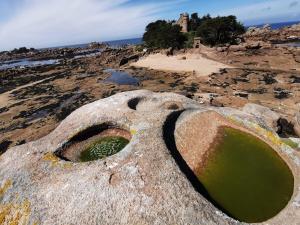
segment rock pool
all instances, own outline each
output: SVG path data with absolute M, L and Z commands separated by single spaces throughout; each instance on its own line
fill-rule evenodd
M 133 77 L 129 74 L 125 72 L 112 69 L 106 69 L 108 70 L 104 70 L 104 72 L 112 74 L 103 82 L 111 83 L 115 83 L 119 85 L 129 85 L 138 86 L 139 84 L 139 80 Z
M 290 169 L 280 156 L 267 144 L 256 137 L 238 130 L 227 127 L 220 128 L 217 140 L 211 148 L 208 156 L 204 163 L 197 170 L 196 175 L 206 189 L 210 196 L 223 211 L 234 218 L 244 222 L 252 223 L 265 221 L 277 215 L 288 203 L 293 193 L 294 178 Z
M 80 158 L 81 161 L 84 162 L 92 161 L 104 158 L 115 154 L 122 150 L 129 142 L 128 140 L 122 137 L 104 137 L 92 143 L 81 153 Z

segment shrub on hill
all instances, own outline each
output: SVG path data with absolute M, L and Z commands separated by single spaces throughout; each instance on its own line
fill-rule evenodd
M 181 27 L 178 25 L 174 25 L 170 22 L 169 22 L 162 20 L 158 20 L 158 21 L 151 23 L 146 27 L 146 31 L 144 35 L 143 36 L 143 42 L 144 40 L 146 46 L 152 48 L 169 48 L 171 47 L 181 49 L 184 45 L 186 40 L 186 36 L 182 33 L 181 32 Z

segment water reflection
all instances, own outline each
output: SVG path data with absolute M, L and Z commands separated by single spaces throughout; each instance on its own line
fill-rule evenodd
M 26 59 L 14 60 L 10 61 L 6 61 L 2 63 L 0 63 L 0 70 L 4 70 L 14 68 L 21 67 L 19 68 L 26 67 L 32 67 L 48 65 L 59 64 L 59 60 L 58 59 L 40 60 L 34 61 L 24 58 Z
M 129 74 L 123 71 L 120 71 L 112 69 L 107 69 L 103 71 L 111 74 L 108 78 L 104 80 L 104 82 L 109 83 L 114 83 L 120 85 L 129 85 L 138 86 L 139 84 L 139 80 L 136 78 L 135 78 Z

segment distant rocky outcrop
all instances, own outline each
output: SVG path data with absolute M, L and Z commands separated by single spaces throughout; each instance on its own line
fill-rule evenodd
M 15 49 L 10 52 L 13 54 L 20 54 L 32 52 L 37 51 L 33 48 L 31 48 L 29 49 L 25 47 L 20 47 L 22 48 Z
M 251 41 L 262 41 L 276 43 L 286 42 L 291 41 L 300 40 L 300 24 L 296 24 L 296 25 L 284 27 L 280 29 L 275 30 L 271 29 L 270 25 L 266 25 L 260 28 L 256 27 L 252 27 L 248 28 L 247 32 L 243 36 L 246 40 Z
M 107 43 L 93 42 L 91 42 L 88 46 L 89 48 L 94 49 L 103 49 L 109 46 Z

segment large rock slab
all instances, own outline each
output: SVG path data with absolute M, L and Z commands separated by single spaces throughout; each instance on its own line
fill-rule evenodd
M 300 193 L 299 176 L 300 158 L 299 153 L 281 143 L 275 132 L 262 128 L 267 126 L 262 118 L 229 108 L 204 107 L 194 101 L 180 95 L 169 93 L 154 93 L 142 90 L 122 93 L 81 107 L 64 120 L 52 133 L 37 141 L 12 148 L 0 156 L 0 224 L 74 224 L 78 225 L 95 224 L 195 224 L 241 224 L 220 211 L 197 191 L 190 180 L 189 174 L 181 168 L 173 150 L 176 137 L 174 133 L 175 127 L 180 125 L 185 119 L 201 112 L 207 112 L 218 117 L 220 122 L 224 121 L 251 130 L 263 139 L 268 141 L 289 165 L 295 177 L 295 189 L 294 194 L 288 206 L 275 217 L 265 223 L 268 224 L 297 224 L 300 217 Z M 131 133 L 131 141 L 123 150 L 112 156 L 100 160 L 84 163 L 67 161 L 57 156 L 58 150 L 75 136 L 89 128 L 100 124 L 107 124 L 127 130 Z M 212 118 L 208 123 L 212 129 L 215 122 Z M 203 130 L 207 129 L 204 123 Z
M 251 103 L 247 103 L 243 108 L 243 111 L 257 117 L 258 118 L 262 118 L 264 121 L 270 128 L 275 130 L 276 132 L 278 124 L 277 123 L 280 118 L 280 115 L 268 108 L 263 106 Z

